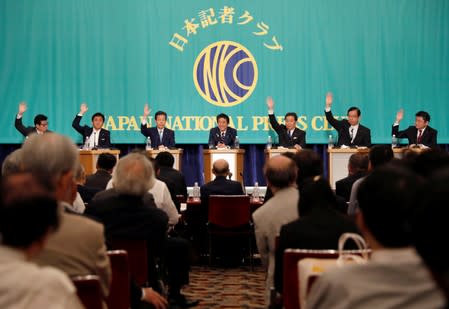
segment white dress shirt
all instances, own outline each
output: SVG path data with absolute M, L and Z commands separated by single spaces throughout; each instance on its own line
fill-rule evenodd
M 359 124 L 352 126 L 349 127 L 349 133 L 350 137 L 352 133 L 351 143 L 352 142 L 353 142 L 356 136 L 359 126 Z
M 11 247 L 0 245 L 0 308 L 4 309 L 41 308 L 47 308 L 54 309 L 58 308 L 79 309 L 84 308 L 81 304 L 77 296 L 75 287 L 66 274 L 56 268 L 50 267 L 40 267 L 33 263 L 26 261 L 24 253 Z

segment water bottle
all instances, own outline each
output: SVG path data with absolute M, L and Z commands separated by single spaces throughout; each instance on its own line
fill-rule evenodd
M 144 149 L 148 150 L 152 150 L 151 141 L 151 139 L 149 135 L 146 140 L 146 148 Z
M 273 148 L 272 147 L 272 138 L 270 134 L 268 137 L 266 148 L 269 149 Z
M 198 182 L 195 182 L 193 187 L 192 196 L 194 201 L 199 201 L 200 199 L 200 187 L 198 186 Z
M 253 189 L 252 196 L 253 201 L 259 201 L 260 197 L 260 190 L 258 185 L 258 181 L 257 183 L 256 181 Z
M 237 135 L 235 138 L 234 145 L 235 149 L 239 149 L 239 138 Z
M 396 136 L 394 135 L 392 135 L 392 148 L 394 148 L 398 147 L 398 140 Z
M 85 140 L 83 147 L 83 150 L 90 150 L 89 137 L 86 137 Z
M 328 140 L 328 148 L 331 149 L 334 147 L 334 143 L 333 136 L 331 135 L 329 135 Z

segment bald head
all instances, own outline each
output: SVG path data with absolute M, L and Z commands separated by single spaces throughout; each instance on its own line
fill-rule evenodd
M 223 159 L 218 159 L 213 163 L 213 167 L 212 172 L 213 172 L 215 176 L 227 176 L 229 172 L 229 165 L 227 161 Z
M 266 163 L 264 171 L 267 180 L 269 184 L 272 189 L 280 189 L 285 188 L 291 186 L 295 183 L 297 174 L 297 168 L 295 162 L 291 159 L 285 156 L 277 156 L 272 158 Z

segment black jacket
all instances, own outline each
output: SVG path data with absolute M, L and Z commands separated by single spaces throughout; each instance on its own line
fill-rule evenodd
M 212 145 L 216 146 L 217 144 L 221 142 L 228 146 L 232 148 L 235 146 L 235 139 L 237 135 L 237 130 L 233 128 L 229 127 L 228 126 L 226 130 L 225 137 L 223 138 L 221 137 L 220 130 L 218 127 L 213 127 L 215 128 L 210 129 L 209 139 L 208 141 L 208 145 Z
M 331 111 L 325 113 L 326 119 L 335 129 L 338 133 L 338 139 L 337 146 L 343 146 L 341 145 L 352 146 L 362 146 L 371 147 L 371 140 L 370 129 L 360 124 L 359 125 L 356 135 L 352 143 L 351 140 L 349 131 L 350 125 L 347 119 L 339 120 L 335 119 Z
M 166 128 L 165 127 L 163 131 L 162 142 L 160 139 L 159 132 L 157 128 L 158 127 L 152 127 L 148 128 L 145 124 L 141 124 L 141 132 L 144 136 L 148 137 L 148 135 L 151 139 L 151 142 L 152 148 L 157 148 L 161 145 L 162 145 L 169 148 L 175 148 L 175 134 L 173 130 Z
M 306 132 L 296 127 L 293 132 L 292 137 L 289 136 L 288 131 L 285 125 L 278 123 L 274 114 L 269 115 L 269 120 L 272 127 L 275 130 L 279 137 L 279 145 L 284 147 L 293 148 L 297 144 L 304 148 L 306 144 Z
M 418 130 L 415 126 L 409 126 L 406 130 L 399 131 L 399 125 L 393 126 L 392 127 L 392 135 L 394 135 L 398 138 L 407 138 L 410 145 L 411 144 L 417 144 L 417 140 Z M 433 148 L 437 147 L 437 131 L 429 126 L 427 126 L 424 131 L 421 138 L 421 144 L 425 145 L 425 146 Z
M 83 144 L 85 140 L 85 139 L 91 135 L 93 131 L 93 128 L 85 125 L 81 127 L 80 123 L 82 116 L 77 115 L 74 119 L 72 123 L 72 127 L 79 133 L 83 136 Z M 110 131 L 104 129 L 100 129 L 97 148 L 109 148 L 111 147 L 110 136 Z

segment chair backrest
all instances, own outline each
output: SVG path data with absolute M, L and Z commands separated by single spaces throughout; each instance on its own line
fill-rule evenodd
M 178 195 L 180 194 L 176 195 L 176 198 L 179 203 L 186 203 L 187 199 L 184 195 Z
M 250 197 L 245 195 L 212 195 L 209 197 L 208 216 L 208 222 L 216 226 L 226 228 L 233 228 L 247 225 L 250 221 Z
M 339 255 L 338 250 L 317 250 L 295 249 L 285 249 L 283 256 L 283 290 L 282 294 L 284 307 L 286 309 L 296 309 L 300 308 L 299 298 L 299 294 L 298 265 L 297 267 L 299 261 L 305 258 L 337 259 Z M 345 253 L 361 254 L 361 250 L 344 250 Z
M 147 241 L 142 239 L 115 239 L 111 240 L 108 240 L 109 248 L 115 250 L 125 250 L 128 255 L 129 269 L 131 276 L 140 286 L 144 286 L 148 284 L 148 248 Z
M 102 295 L 99 277 L 95 275 L 87 275 L 85 276 L 80 276 L 72 277 L 72 281 L 77 289 L 77 294 L 82 303 L 86 309 L 102 309 L 103 303 Z
M 130 279 L 128 259 L 128 253 L 124 250 L 116 250 L 112 251 L 106 251 L 110 261 L 112 272 L 112 278 L 110 287 L 109 291 L 109 295 L 107 299 L 107 304 L 109 309 L 126 309 L 130 308 L 130 290 L 129 292 Z

